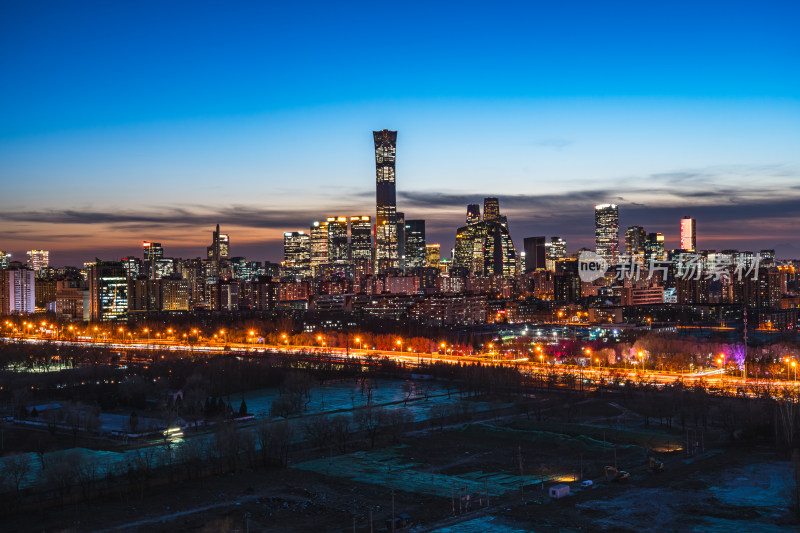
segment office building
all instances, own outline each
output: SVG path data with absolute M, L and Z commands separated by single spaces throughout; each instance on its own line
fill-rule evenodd
M 647 234 L 642 226 L 632 226 L 627 229 L 625 234 L 626 250 L 626 254 L 633 260 L 641 261 L 645 253 L 645 245 L 647 238 Z
M 299 278 L 307 277 L 311 275 L 310 253 L 310 236 L 304 232 L 284 232 L 284 259 L 283 266 L 284 276 Z
M 139 258 L 133 257 L 126 257 L 121 260 L 127 276 L 130 279 L 136 279 L 141 275 L 145 274 L 142 262 Z
M 337 217 L 327 217 L 328 240 L 327 244 L 328 262 L 334 262 L 347 261 L 349 257 L 348 228 L 348 217 L 341 216 Z
M 611 264 L 616 264 L 618 260 L 619 250 L 619 219 L 618 206 L 614 204 L 600 204 L 595 206 L 595 235 L 596 253 Z
M 439 268 L 441 259 L 440 246 L 439 244 L 426 244 L 426 267 Z
M 665 244 L 664 235 L 660 233 L 649 233 L 644 244 L 644 259 L 646 263 L 652 262 L 665 260 Z
M 467 207 L 466 224 L 469 225 L 480 223 L 482 219 L 481 220 L 480 204 L 469 204 Z
M 406 242 L 406 234 L 405 215 L 401 212 L 396 212 L 397 228 L 397 248 L 399 260 L 397 264 L 397 268 L 405 268 Z
M 29 250 L 27 253 L 27 267 L 34 271 L 38 272 L 49 267 L 49 251 L 45 250 Z
M 425 220 L 407 220 L 405 224 L 405 268 L 408 270 L 426 266 Z
M 499 201 L 498 198 L 490 197 L 484 199 L 484 221 L 488 222 L 491 221 L 496 221 L 500 219 Z
M 562 238 L 558 236 L 552 236 L 550 242 L 546 244 L 546 269 L 549 271 L 556 271 L 556 262 L 560 260 L 566 259 L 567 255 L 566 248 L 566 241 Z
M 229 234 L 221 234 L 219 224 L 217 224 L 215 230 L 212 235 L 212 244 L 207 249 L 207 258 L 213 261 L 218 262 L 227 260 L 229 257 Z
M 372 227 L 371 216 L 363 216 L 354 216 L 350 217 L 350 241 L 351 257 L 353 261 L 362 260 L 372 260 Z
M 546 269 L 546 245 L 544 236 L 524 238 L 525 273 L 527 273 L 542 269 Z
M 382 130 L 373 132 L 376 163 L 376 223 L 375 246 L 375 268 L 379 271 L 387 268 L 398 267 L 400 258 L 398 250 L 395 171 L 397 131 Z
M 312 267 L 315 268 L 320 265 L 328 262 L 328 221 L 316 221 L 311 224 L 310 231 L 310 262 Z
M 99 261 L 91 265 L 88 275 L 90 306 L 90 316 L 92 321 L 121 321 L 126 319 L 128 308 L 128 285 L 127 274 L 121 262 L 107 262 Z
M 157 274 L 156 263 L 162 259 L 164 254 L 162 244 L 156 242 L 144 241 L 142 245 L 143 249 L 143 264 L 139 275 L 145 275 L 152 279 L 157 279 Z
M 472 224 L 459 228 L 456 235 L 456 244 L 453 254 L 453 268 L 464 269 L 472 276 L 479 277 L 495 275 L 506 276 L 515 276 L 517 265 L 517 253 L 510 236 L 506 217 L 499 215 L 499 202 L 494 198 L 487 198 L 485 204 L 490 210 L 492 218 L 487 220 L 485 212 L 483 222 Z
M 7 269 L 11 260 L 11 254 L 4 251 L 0 251 L 0 269 Z
M 696 241 L 696 220 L 690 217 L 685 217 L 681 220 L 680 231 L 680 249 L 689 252 L 694 252 L 697 250 Z

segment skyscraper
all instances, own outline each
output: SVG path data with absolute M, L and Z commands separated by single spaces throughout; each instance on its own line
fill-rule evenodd
M 284 264 L 283 262 L 284 275 L 297 278 L 303 278 L 311 275 L 310 260 L 310 240 L 309 235 L 303 232 L 284 232 Z
M 29 314 L 33 314 L 35 310 L 36 280 L 34 271 L 27 268 L 13 268 L 9 269 L 0 270 L 0 315 Z
M 398 268 L 405 268 L 405 263 L 404 265 L 406 250 L 406 233 L 405 216 L 403 212 L 396 212 L 397 228 L 397 251 L 399 260 L 395 266 Z
M 648 233 L 644 246 L 644 258 L 645 262 L 656 261 L 663 261 L 665 258 L 664 235 L 660 233 Z
M 45 250 L 29 250 L 27 253 L 27 267 L 37 272 L 48 267 L 49 265 L 49 251 Z
M 144 258 L 143 267 L 144 271 L 142 274 L 146 275 L 151 279 L 158 279 L 156 265 L 163 257 L 163 247 L 160 243 L 145 241 L 143 243 L 143 260 Z
M 350 237 L 351 257 L 354 261 L 359 260 L 372 260 L 372 230 L 371 217 L 366 215 L 361 216 L 350 216 Z
M 11 257 L 11 254 L 4 251 L 0 251 L 0 269 L 4 269 L 8 268 Z
M 405 265 L 406 269 L 412 269 L 426 266 L 425 220 L 407 220 L 405 224 Z
M 426 244 L 426 266 L 428 267 L 439 268 L 440 262 L 440 244 Z
M 453 255 L 453 267 L 465 269 L 473 276 L 478 277 L 494 275 L 513 276 L 516 270 L 517 254 L 510 236 L 506 217 L 499 215 L 499 201 L 495 198 L 486 198 L 485 205 L 491 215 L 488 219 L 485 211 L 483 221 L 462 227 L 457 230 L 455 248 Z
M 498 198 L 488 197 L 484 199 L 484 221 L 497 221 L 500 217 L 499 206 L 499 202 Z
M 217 262 L 229 259 L 229 234 L 220 234 L 220 227 L 218 223 L 212 237 L 212 244 L 207 249 L 207 258 Z
M 376 163 L 376 233 L 375 257 L 377 270 L 398 266 L 399 260 L 397 229 L 395 169 L 397 131 L 385 130 L 373 131 Z
M 696 220 L 688 216 L 681 219 L 680 234 L 680 248 L 684 251 L 694 252 L 697 250 L 696 241 Z
M 88 279 L 89 281 L 90 313 L 92 321 L 120 321 L 126 319 L 128 308 L 128 285 L 127 274 L 122 263 L 98 261 L 90 267 Z
M 562 238 L 558 236 L 552 236 L 550 242 L 546 244 L 546 269 L 550 271 L 556 271 L 556 261 L 566 258 L 566 241 Z
M 595 206 L 595 231 L 596 253 L 602 257 L 611 264 L 616 264 L 618 259 L 619 251 L 619 219 L 618 206 L 614 204 L 600 204 Z
M 348 229 L 348 217 L 340 216 L 338 217 L 327 217 L 328 241 L 327 245 L 328 257 L 328 262 L 332 263 L 349 260 Z
M 310 263 L 312 267 L 316 268 L 317 266 L 328 262 L 328 225 L 327 221 L 314 221 L 310 228 Z
M 647 234 L 642 226 L 631 226 L 626 231 L 625 237 L 626 243 L 626 254 L 633 259 L 637 258 L 641 259 L 643 257 L 645 249 L 645 243 L 647 238 Z
M 537 237 L 524 238 L 525 269 L 525 273 L 532 272 L 537 270 L 546 268 L 546 255 L 545 236 L 539 236 Z
M 480 204 L 469 204 L 467 207 L 466 223 L 469 225 L 475 224 L 481 222 Z

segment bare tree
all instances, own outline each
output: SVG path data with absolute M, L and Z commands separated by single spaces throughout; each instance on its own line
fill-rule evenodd
M 7 457 L 5 461 L 4 470 L 7 476 L 12 482 L 18 495 L 19 495 L 23 484 L 31 469 L 31 459 L 30 454 L 16 453 Z

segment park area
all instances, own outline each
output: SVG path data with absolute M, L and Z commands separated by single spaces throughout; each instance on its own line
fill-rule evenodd
M 547 392 L 514 399 L 500 395 L 465 396 L 431 380 L 340 380 L 309 389 L 304 412 L 288 417 L 292 430 L 286 467 L 260 468 L 241 461 L 228 471 L 192 478 L 155 478 L 139 493 L 111 491 L 101 497 L 103 511 L 95 511 L 97 502 L 68 501 L 35 517 L 37 531 L 392 531 L 392 516 L 395 530 L 452 532 L 585 531 L 785 531 L 796 527 L 790 509 L 794 493 L 793 464 L 764 449 L 726 446 L 725 433 L 709 427 L 699 442 L 698 433 L 648 422 L 622 398 Z M 272 403 L 283 394 L 274 388 L 247 392 L 243 397 L 256 420 L 241 424 L 238 432 L 257 432 L 257 423 L 272 418 Z M 210 450 L 216 434 L 209 430 L 188 433 L 168 446 L 152 442 L 153 461 L 165 463 L 185 445 L 207 442 Z M 81 449 L 107 470 L 131 463 L 143 449 Z M 401 429 L 386 424 L 372 432 L 361 425 L 359 413 L 379 408 L 385 413 L 403 413 Z M 344 415 L 352 424 L 348 442 L 332 437 L 313 442 L 311 427 L 340 423 Z M 5 521 L 4 531 L 30 531 L 31 516 L 18 515 Z M 34 483 L 44 463 L 36 457 L 28 481 Z M 551 487 L 568 486 L 567 494 L 558 500 L 550 496 Z

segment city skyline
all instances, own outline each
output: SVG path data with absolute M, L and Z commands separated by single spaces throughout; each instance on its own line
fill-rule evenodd
M 499 196 L 518 250 L 527 236 L 560 235 L 573 250 L 594 245 L 592 205 L 608 203 L 620 205 L 620 229 L 635 225 L 665 235 L 667 249 L 679 247 L 677 221 L 687 215 L 697 220 L 699 249 L 776 249 L 778 257 L 800 257 L 794 229 L 800 221 L 800 105 L 795 57 L 800 46 L 790 24 L 797 7 L 776 1 L 774 8 L 755 11 L 709 4 L 665 11 L 653 6 L 632 6 L 616 12 L 600 6 L 521 6 L 511 23 L 503 10 L 452 10 L 439 5 L 417 18 L 413 9 L 394 9 L 384 28 L 388 35 L 416 35 L 402 45 L 371 46 L 365 16 L 379 16 L 380 7 L 353 6 L 339 11 L 298 12 L 291 6 L 199 11 L 172 4 L 154 17 L 113 5 L 79 15 L 57 4 L 44 14 L 22 4 L 5 4 L 1 45 L 16 52 L 0 56 L 0 69 L 16 83 L 0 87 L 0 178 L 4 186 L 2 248 L 20 260 L 29 249 L 49 249 L 54 266 L 135 255 L 144 240 L 160 241 L 170 257 L 204 257 L 209 229 L 220 223 L 231 236 L 231 254 L 261 260 L 280 261 L 284 231 L 307 230 L 311 222 L 342 213 L 373 213 L 375 165 L 370 132 L 384 128 L 398 132 L 397 208 L 408 220 L 425 219 L 427 241 L 441 243 L 442 257 L 449 257 L 465 205 Z M 308 44 L 297 37 L 316 31 Z

